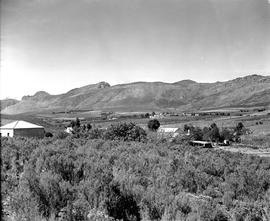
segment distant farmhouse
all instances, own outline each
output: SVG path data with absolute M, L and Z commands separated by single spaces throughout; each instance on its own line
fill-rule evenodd
M 74 132 L 73 128 L 71 127 L 67 127 L 65 130 L 66 133 L 73 134 Z
M 231 114 L 230 112 L 224 111 L 202 111 L 198 112 L 186 112 L 182 113 L 182 116 L 194 117 L 203 116 L 230 116 Z
M 173 137 L 177 137 L 175 136 L 179 135 L 179 128 L 168 128 L 160 127 L 158 130 L 159 133 L 170 135 Z
M 37 125 L 24 121 L 17 121 L 10 123 L 0 127 L 0 135 L 4 137 L 14 137 L 18 136 L 29 137 L 34 137 L 43 138 L 45 133 L 44 127 Z

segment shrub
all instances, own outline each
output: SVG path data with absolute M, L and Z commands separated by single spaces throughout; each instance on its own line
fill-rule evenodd
M 102 211 L 95 209 L 91 209 L 88 214 L 87 217 L 89 221 L 115 221 L 115 219 L 111 217 L 110 217 L 103 211 Z
M 198 127 L 196 127 L 192 129 L 191 132 L 191 136 L 193 139 L 194 140 L 201 140 L 199 141 L 203 140 L 203 134 L 202 130 Z
M 114 140 L 133 141 L 145 141 L 147 136 L 146 133 L 141 127 L 137 126 L 133 123 L 118 123 L 120 124 L 111 125 L 104 134 L 104 138 L 108 140 Z
M 53 137 L 53 134 L 50 132 L 46 132 L 45 135 L 45 137 Z
M 153 131 L 157 131 L 160 126 L 160 122 L 156 119 L 153 119 L 148 122 L 148 126 L 149 130 Z
M 80 121 L 78 117 L 77 117 L 75 121 L 75 126 L 79 128 L 81 124 L 80 125 Z
M 55 139 L 64 139 L 69 136 L 69 134 L 63 131 L 61 131 L 57 133 L 55 137 L 57 138 Z
M 89 123 L 87 123 L 86 127 L 88 131 L 92 129 L 92 125 Z
M 219 129 L 215 123 L 211 124 L 211 125 L 209 129 L 209 139 L 212 141 L 217 141 L 215 142 L 219 141 L 220 138 Z
M 190 126 L 186 124 L 184 126 L 184 132 L 188 132 L 189 129 L 190 131 Z
M 102 130 L 98 128 L 94 128 L 96 129 L 91 129 L 88 133 L 88 138 L 93 139 L 101 139 L 103 136 L 103 130 Z
M 4 211 L 15 216 L 14 220 L 60 220 L 59 216 L 62 214 L 63 220 L 108 221 L 117 218 L 124 220 L 172 220 L 197 220 L 226 221 L 238 216 L 237 220 L 268 220 L 270 196 L 270 162 L 268 158 L 259 157 L 237 153 L 198 148 L 183 144 L 177 145 L 164 141 L 151 143 L 148 138 L 148 143 L 113 141 L 100 139 L 93 140 L 81 137 L 75 139 L 71 136 L 62 140 L 54 138 L 54 139 L 37 140 L 26 138 L 1 139 L 2 160 L 1 165 L 1 188 Z M 103 132 L 97 128 L 98 136 L 103 136 Z M 152 132 L 156 137 L 160 134 Z
M 230 130 L 226 128 L 224 128 L 220 133 L 220 137 L 221 141 L 227 140 L 232 141 L 233 141 L 234 135 L 233 136 L 233 131 Z
M 243 134 L 244 130 L 244 126 L 242 122 L 239 122 L 235 128 L 235 131 L 238 136 Z
M 121 192 L 119 186 L 120 185 L 113 184 L 111 185 L 110 185 L 107 191 L 106 196 L 105 206 L 109 216 L 120 220 L 128 220 L 137 221 L 141 220 L 140 215 L 140 209 L 135 200 L 134 199 L 133 195 Z

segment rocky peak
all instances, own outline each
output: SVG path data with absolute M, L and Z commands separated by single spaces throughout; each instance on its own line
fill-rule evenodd
M 39 91 L 37 92 L 32 96 L 29 95 L 25 96 L 22 97 L 22 100 L 35 99 L 41 99 L 50 95 L 50 94 L 44 91 Z
M 110 87 L 110 84 L 104 81 L 98 83 L 98 88 L 106 88 Z

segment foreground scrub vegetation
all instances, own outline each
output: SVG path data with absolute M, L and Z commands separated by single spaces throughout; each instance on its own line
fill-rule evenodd
M 175 144 L 155 139 L 144 139 L 147 135 L 137 127 L 133 130 L 134 141 L 130 139 L 123 139 L 111 140 L 110 137 L 114 134 L 107 133 L 108 139 L 92 136 L 99 131 L 93 132 L 91 136 L 74 136 L 46 138 L 42 140 L 38 140 L 26 138 L 1 138 L 2 153 L 1 168 L 1 175 L 3 214 L 5 220 L 89 220 L 129 220 L 133 221 L 147 220 L 220 221 L 232 220 L 237 221 L 251 221 L 270 220 L 270 159 L 234 153 L 192 147 L 185 143 Z M 141 136 L 134 136 L 138 132 Z M 112 128 L 117 131 L 117 126 Z

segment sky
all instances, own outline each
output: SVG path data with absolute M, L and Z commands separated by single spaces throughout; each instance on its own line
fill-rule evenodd
M 225 81 L 250 74 L 270 75 L 270 0 L 100 0 L 1 0 L 1 34 L 0 98 L 13 98 L 20 99 L 25 95 L 32 95 L 36 92 L 43 90 L 53 94 L 64 93 L 74 88 L 103 81 L 107 82 L 112 85 L 137 81 L 153 81 L 174 82 L 187 79 L 203 82 Z

